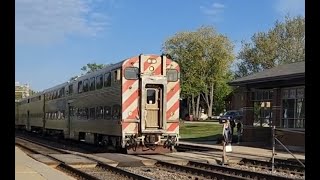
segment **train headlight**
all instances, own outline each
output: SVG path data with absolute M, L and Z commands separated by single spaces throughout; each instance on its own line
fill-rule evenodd
M 130 117 L 132 115 L 132 111 L 129 111 L 128 114 Z
M 174 114 L 174 112 L 171 112 L 170 115 L 173 116 Z
M 149 59 L 146 61 L 150 64 L 154 64 L 157 63 L 157 60 L 155 59 Z
M 152 66 L 150 66 L 149 69 L 150 71 L 154 71 L 154 67 Z
M 152 59 L 152 63 L 154 64 L 158 62 L 157 61 L 156 59 Z

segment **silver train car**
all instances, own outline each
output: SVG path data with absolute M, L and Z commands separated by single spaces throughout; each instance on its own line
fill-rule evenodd
M 64 138 L 77 140 L 104 146 L 110 146 L 119 149 L 126 149 L 129 154 L 142 153 L 170 152 L 179 140 L 179 101 L 180 89 L 179 76 L 180 70 L 178 64 L 164 55 L 139 55 L 122 61 L 91 73 L 84 75 L 73 80 L 56 86 L 20 100 L 16 105 L 16 115 L 15 122 L 16 128 L 21 128 L 30 131 L 44 132 L 49 134 L 62 136 Z

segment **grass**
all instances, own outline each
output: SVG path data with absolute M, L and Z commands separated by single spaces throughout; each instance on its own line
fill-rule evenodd
M 218 124 L 197 123 L 180 123 L 180 132 L 181 140 L 184 140 L 189 141 L 187 140 L 194 141 L 214 141 L 218 139 L 218 138 L 222 136 L 222 125 Z

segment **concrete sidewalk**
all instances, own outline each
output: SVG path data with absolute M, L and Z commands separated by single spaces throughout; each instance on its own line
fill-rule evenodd
M 15 179 L 18 180 L 70 180 L 74 180 L 76 179 L 64 173 L 51 167 L 41 163 L 33 159 L 27 155 L 21 150 L 17 147 L 15 147 Z
M 272 151 L 271 149 L 255 147 L 250 147 L 242 145 L 232 144 L 232 153 L 236 153 L 249 155 L 262 156 L 267 157 L 271 157 L 272 153 Z M 209 143 L 196 143 L 192 142 L 180 141 L 179 144 L 190 145 L 195 145 L 212 148 L 223 151 L 221 150 L 223 149 L 222 145 L 216 144 L 214 144 L 214 141 L 213 141 Z M 286 152 L 282 151 L 276 151 L 276 157 L 283 158 L 293 159 L 293 156 Z M 305 159 L 305 154 L 303 153 L 292 153 L 299 159 Z

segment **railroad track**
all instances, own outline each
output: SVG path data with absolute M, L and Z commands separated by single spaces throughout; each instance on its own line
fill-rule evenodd
M 126 176 L 129 177 L 136 176 L 132 179 L 152 179 L 152 177 L 157 177 L 157 179 L 172 179 L 172 177 L 164 178 L 163 175 L 168 172 L 175 173 L 173 180 L 174 179 L 185 179 L 185 177 L 189 177 L 189 179 L 277 179 L 293 179 L 282 176 L 278 176 L 274 174 L 269 173 L 261 173 L 252 171 L 245 168 L 235 168 L 224 166 L 210 164 L 194 162 L 190 161 L 186 166 L 182 166 L 166 162 L 159 161 L 156 163 L 156 167 L 148 167 L 147 168 L 141 167 L 137 172 L 134 168 L 128 169 L 122 168 L 125 172 L 122 177 Z M 93 168 L 78 168 L 78 170 L 88 175 L 102 177 L 99 179 L 110 179 L 110 176 L 116 176 L 114 175 L 108 175 L 109 172 L 113 172 L 117 173 L 121 168 L 116 168 L 112 166 L 107 165 L 90 157 L 85 154 L 79 153 L 71 153 L 80 156 L 96 162 L 98 164 Z M 70 153 L 69 151 L 62 150 L 55 148 L 49 146 L 38 142 L 33 142 L 33 143 L 52 149 L 49 151 L 56 151 L 62 153 Z M 67 171 L 74 176 L 77 176 L 78 172 L 73 173 L 68 170 L 69 167 L 62 167 L 62 165 L 57 167 L 65 171 Z M 132 172 L 131 175 L 124 175 L 129 172 Z M 160 177 L 154 175 L 158 172 Z M 120 177 L 116 177 L 119 179 L 124 179 Z M 151 172 L 148 175 L 147 172 Z M 198 152 L 201 153 L 206 153 L 204 152 Z M 149 176 L 150 178 L 146 177 Z
M 175 146 L 175 149 L 179 152 L 194 151 L 200 151 L 198 152 L 207 151 L 220 151 L 214 148 L 200 146 L 194 145 L 190 145 L 180 144 L 177 146 Z
M 50 144 L 52 146 L 74 151 L 74 150 L 79 151 L 85 153 L 89 153 L 96 152 L 94 153 L 105 152 L 110 152 L 112 151 L 105 149 L 107 148 L 103 148 L 79 141 L 69 140 L 56 138 L 49 136 L 44 136 L 40 134 L 35 133 L 27 132 L 16 131 L 16 137 L 26 137 L 29 139 L 36 141 L 42 142 L 46 144 Z
M 289 174 L 294 174 L 302 176 L 304 176 L 305 168 L 300 165 L 297 164 L 285 163 L 285 160 L 276 159 L 274 165 L 275 170 L 281 172 L 285 172 Z M 257 167 L 263 169 L 267 169 L 271 171 L 272 169 L 272 162 L 268 161 L 264 161 L 260 160 L 243 158 L 240 162 L 240 164 L 248 166 L 252 166 Z M 283 163 L 280 163 L 281 162 Z
M 190 172 L 194 174 L 200 175 L 207 178 L 224 179 L 249 179 L 280 180 L 288 180 L 293 178 L 289 178 L 275 175 L 256 172 L 233 168 L 226 166 L 217 165 L 204 163 L 189 161 L 187 165 L 184 166 L 166 162 L 160 161 L 159 161 L 155 164 L 158 165 L 163 166 L 168 168 L 177 170 Z
M 69 152 L 52 147 L 38 142 L 34 142 L 28 139 L 18 137 L 20 138 L 16 138 L 16 145 L 17 145 L 30 152 L 36 154 L 40 154 L 56 161 L 59 163 L 56 168 L 65 172 L 77 178 L 82 179 L 94 180 L 107 179 L 131 179 L 146 180 L 150 180 L 153 178 L 150 178 L 135 174 L 120 168 L 114 167 L 89 157 L 83 155 L 77 154 L 75 155 L 80 156 L 90 159 L 92 161 L 96 162 L 96 166 L 92 168 L 75 168 L 58 159 L 51 155 L 52 152 L 56 153 L 57 152 L 64 154 L 70 153 Z M 96 173 L 99 171 L 101 173 Z M 44 150 L 47 149 L 47 151 Z
M 271 160 L 269 161 L 268 162 L 269 158 L 265 157 L 266 161 L 255 159 L 244 158 L 240 156 L 232 154 L 229 154 L 228 157 L 233 157 L 241 159 L 239 164 L 230 164 L 230 167 L 235 167 L 241 169 L 246 169 L 249 171 L 254 171 L 261 170 L 261 172 L 264 172 L 270 174 L 277 174 L 281 176 L 293 177 L 292 176 L 292 175 L 299 179 L 304 177 L 305 175 L 305 168 L 300 165 L 297 161 L 293 160 L 275 159 L 275 170 L 276 171 L 272 172 L 272 165 Z M 199 154 L 203 155 L 221 157 L 221 150 L 218 155 L 216 148 L 215 150 L 216 152 L 210 150 L 210 148 L 204 147 L 191 146 L 187 145 L 183 145 L 181 149 L 182 150 L 178 149 L 178 151 L 197 151 L 195 152 L 189 152 L 192 153 Z M 204 151 L 209 151 L 211 152 L 209 153 Z M 198 151 L 201 150 L 200 152 Z

